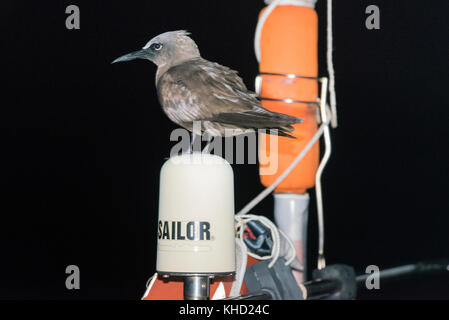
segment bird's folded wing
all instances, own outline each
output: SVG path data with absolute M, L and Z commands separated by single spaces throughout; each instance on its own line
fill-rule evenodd
M 258 113 L 260 103 L 257 99 L 255 94 L 247 90 L 241 79 L 236 72 L 224 66 L 201 59 L 193 61 L 189 61 L 171 68 L 167 72 L 162 75 L 157 84 L 158 93 L 159 99 L 165 111 L 172 121 L 178 122 L 189 122 L 197 120 L 206 120 L 213 121 L 220 118 L 227 119 L 235 116 L 227 116 L 222 114 L 233 114 L 251 112 Z M 261 114 L 264 116 L 262 109 Z

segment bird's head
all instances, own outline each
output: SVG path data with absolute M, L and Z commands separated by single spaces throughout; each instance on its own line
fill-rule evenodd
M 196 44 L 189 36 L 189 32 L 182 30 L 177 31 L 165 32 L 151 39 L 142 49 L 122 56 L 114 60 L 112 63 L 127 61 L 137 59 L 146 59 L 151 61 L 159 67 L 162 66 L 172 66 L 182 62 L 200 57 L 200 53 Z

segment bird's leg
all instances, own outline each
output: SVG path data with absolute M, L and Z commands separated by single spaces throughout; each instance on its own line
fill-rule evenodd
M 202 153 L 209 153 L 209 149 L 211 142 L 213 138 L 213 136 L 209 134 L 205 134 L 207 135 L 207 143 L 203 150 L 202 149 Z
M 189 148 L 187 153 L 189 153 L 189 154 L 193 153 L 194 149 L 194 143 L 197 135 L 193 132 L 192 131 L 191 137 L 191 141 L 189 145 Z

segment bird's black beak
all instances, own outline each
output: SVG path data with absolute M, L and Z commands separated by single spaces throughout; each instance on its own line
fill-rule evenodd
M 142 49 L 137 51 L 129 53 L 118 58 L 111 62 L 114 63 L 128 61 L 136 59 L 146 59 L 151 60 L 152 55 L 150 51 L 145 49 Z

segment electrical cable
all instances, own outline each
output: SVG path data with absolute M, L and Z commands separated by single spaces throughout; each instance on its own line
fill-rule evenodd
M 406 276 L 411 276 L 420 274 L 424 274 L 438 272 L 449 272 L 449 260 L 445 260 L 431 261 L 425 261 L 391 268 L 380 270 L 378 275 L 380 280 L 391 280 Z M 373 276 L 372 272 L 367 274 L 363 274 L 356 277 L 356 282 L 360 285 L 364 284 L 368 277 Z

